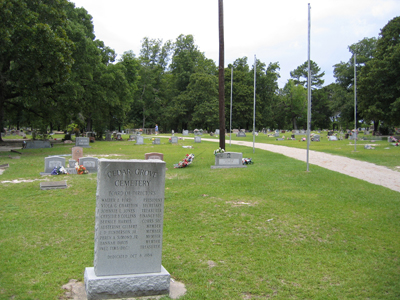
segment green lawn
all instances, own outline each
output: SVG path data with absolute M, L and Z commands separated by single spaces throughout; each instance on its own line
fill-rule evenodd
M 162 145 L 152 145 L 150 139 L 145 139 L 145 145 L 136 145 L 132 142 L 96 142 L 84 151 L 84 155 L 120 159 L 143 159 L 146 152 L 162 152 L 167 165 L 163 245 L 163 265 L 175 279 L 186 284 L 187 293 L 182 299 L 400 299 L 400 238 L 400 198 L 397 192 L 312 165 L 309 172 L 305 172 L 305 163 L 277 154 L 245 147 L 230 145 L 227 137 L 227 150 L 237 152 L 253 159 L 254 164 L 244 169 L 210 169 L 214 162 L 213 150 L 219 147 L 217 143 L 205 142 L 196 145 L 192 140 L 179 141 L 179 145 L 172 145 L 162 138 Z M 9 163 L 9 167 L 0 177 L 0 299 L 59 299 L 63 293 L 61 286 L 73 278 L 83 280 L 84 269 L 93 265 L 95 197 L 97 180 L 95 174 L 40 177 L 39 173 L 44 170 L 44 157 L 49 155 L 70 154 L 72 146 L 59 144 L 50 149 L 20 150 L 22 154 L 0 152 L 0 164 Z M 391 160 L 399 160 L 399 148 L 383 149 L 390 145 L 384 140 L 374 150 L 365 150 L 360 145 L 359 152 L 354 152 L 348 141 L 327 142 L 324 138 L 320 143 L 311 143 L 311 149 L 352 157 L 373 162 L 380 161 L 384 166 Z M 68 189 L 41 191 L 38 183 L 44 179 L 55 181 L 67 179 Z M 272 138 L 257 136 L 256 142 L 265 141 L 289 146 L 306 147 L 306 143 L 294 141 L 276 141 Z M 189 167 L 182 169 L 173 168 L 188 152 L 197 155 Z M 37 181 L 14 183 L 3 182 L 18 179 Z M 390 153 L 389 157 L 379 158 L 381 151 Z M 195 149 L 184 149 L 184 145 L 191 145 Z M 252 135 L 243 139 L 252 142 Z

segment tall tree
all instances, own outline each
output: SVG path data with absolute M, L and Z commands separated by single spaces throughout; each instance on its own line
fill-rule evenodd
M 375 38 L 364 38 L 358 42 L 349 46 L 349 50 L 352 54 L 348 62 L 341 62 L 334 65 L 334 77 L 336 78 L 336 82 L 349 91 L 353 92 L 354 76 L 354 55 L 357 54 L 357 72 L 359 73 L 364 65 L 373 58 L 376 49 L 377 39 Z
M 396 17 L 388 22 L 381 30 L 377 43 L 375 57 L 367 63 L 361 71 L 359 78 L 358 93 L 358 100 L 359 107 L 362 112 L 362 116 L 366 119 L 371 120 L 376 124 L 377 120 L 382 121 L 387 125 L 396 126 L 400 124 L 400 66 L 398 62 L 400 61 L 400 17 Z
M 0 127 L 2 132 L 4 125 L 4 110 L 11 110 L 16 108 L 30 111 L 40 118 L 45 119 L 52 114 L 48 110 L 56 100 L 50 98 L 53 86 L 64 83 L 68 78 L 73 61 L 72 56 L 73 44 L 67 35 L 65 29 L 68 20 L 64 9 L 69 3 L 65 0 L 39 1 L 15 0 L 2 0 L 0 4 L 0 106 Z
M 308 78 L 308 61 L 305 61 L 302 65 L 298 66 L 295 70 L 291 71 L 290 74 L 291 78 L 294 80 L 294 84 L 297 85 L 299 84 L 307 88 Z M 315 62 L 311 60 L 310 62 L 311 76 L 311 88 L 313 89 L 317 88 L 321 88 L 324 82 L 325 81 L 321 78 L 325 75 L 325 72 L 321 72 L 321 70 L 319 66 Z
M 290 78 L 283 89 L 282 97 L 281 99 L 284 109 L 292 124 L 292 129 L 297 129 L 297 125 L 306 126 L 307 110 L 307 90 L 301 85 L 296 85 L 294 81 Z

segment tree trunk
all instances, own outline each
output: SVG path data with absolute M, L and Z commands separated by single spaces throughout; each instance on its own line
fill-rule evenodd
M 224 75 L 224 35 L 223 12 L 223 0 L 219 0 L 219 120 L 220 124 L 219 128 L 220 130 L 219 145 L 221 149 L 225 149 L 225 106 L 224 102 L 225 98 Z

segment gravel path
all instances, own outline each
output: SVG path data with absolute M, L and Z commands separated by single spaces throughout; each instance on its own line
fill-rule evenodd
M 352 159 L 345 157 L 309 150 L 309 163 L 334 171 L 354 177 L 368 182 L 386 187 L 395 191 L 400 192 L 400 172 L 394 171 L 386 167 L 380 166 L 367 162 Z M 277 145 L 259 143 L 255 143 L 255 148 L 278 153 L 306 162 L 307 160 L 307 152 L 305 149 L 301 149 Z M 253 147 L 253 142 L 235 141 L 231 140 L 232 144 L 240 145 L 249 147 Z M 212 139 L 201 139 L 207 141 L 219 142 L 218 140 Z

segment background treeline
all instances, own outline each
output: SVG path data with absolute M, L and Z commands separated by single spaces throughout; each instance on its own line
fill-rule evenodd
M 174 41 L 165 41 L 144 37 L 140 51 L 137 55 L 130 51 L 125 52 L 117 62 L 114 50 L 95 38 L 92 18 L 85 9 L 76 7 L 66 0 L 0 0 L 0 128 L 29 126 L 45 132 L 49 130 L 65 130 L 70 123 L 77 124 L 80 130 L 95 131 L 101 136 L 107 130 L 121 130 L 125 128 L 149 128 L 159 124 L 161 132 L 199 129 L 213 131 L 219 127 L 218 110 L 218 69 L 214 61 L 205 57 L 196 44 L 192 35 L 181 35 Z M 400 17 L 395 17 L 383 28 L 378 38 L 366 38 L 348 47 L 351 54 L 348 62 L 341 62 L 333 66 L 336 83 L 324 86 L 323 73 L 315 62 L 311 61 L 312 85 L 312 129 L 325 128 L 354 128 L 354 55 L 357 54 L 357 69 L 358 119 L 363 127 L 373 124 L 384 133 L 400 123 Z M 307 61 L 290 72 L 291 78 L 281 90 L 278 85 L 279 71 L 279 62 L 265 63 L 258 60 L 256 68 L 256 130 L 264 128 L 296 129 L 306 128 L 307 110 Z M 233 67 L 233 101 L 232 128 L 252 129 L 253 117 L 254 67 L 245 56 L 236 60 L 225 69 L 226 123 L 229 128 L 231 88 L 231 71 Z

